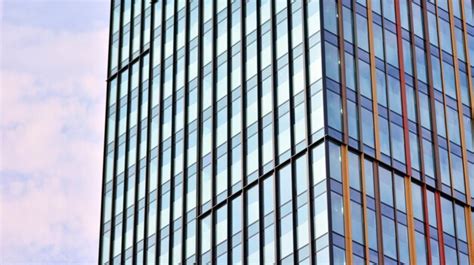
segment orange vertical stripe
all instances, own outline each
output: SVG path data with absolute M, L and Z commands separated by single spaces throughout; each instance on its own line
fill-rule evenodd
M 460 1 L 461 3 L 461 9 L 463 13 L 462 25 L 463 31 L 463 38 L 465 50 L 465 56 L 467 65 L 466 70 L 467 68 L 468 84 L 470 95 L 471 117 L 474 117 L 474 85 L 471 78 L 470 55 L 469 45 L 467 31 L 466 19 L 465 12 L 469 12 L 469 10 L 465 10 L 464 1 Z M 467 213 L 466 215 L 468 227 L 468 235 L 469 253 L 469 257 L 472 264 L 474 255 L 474 229 L 471 222 L 470 209 L 467 209 Z M 467 198 L 468 206 L 472 202 L 470 197 Z M 465 185 L 470 188 L 469 181 Z M 472 194 L 473 190 L 468 193 Z M 464 173 L 467 174 L 467 172 Z
M 416 250 L 415 245 L 414 226 L 414 222 L 413 209 L 411 191 L 411 183 L 410 178 L 405 178 L 406 193 L 407 211 L 408 236 L 409 239 L 410 259 L 411 264 L 416 265 Z
M 373 33 L 373 28 L 372 24 L 373 22 L 371 2 L 370 0 L 367 3 L 367 17 L 368 31 L 369 39 L 370 61 L 371 84 L 372 88 L 372 100 L 374 128 L 376 158 L 380 161 L 380 139 L 379 134 L 378 117 L 377 94 L 376 86 L 375 65 L 375 57 Z
M 449 9 L 451 37 L 453 52 L 453 56 L 455 75 L 455 81 L 457 102 L 458 112 L 458 116 L 460 128 L 462 155 L 465 184 L 465 189 L 467 198 L 471 197 L 470 193 L 468 173 L 467 160 L 467 155 L 465 135 L 463 115 L 463 104 L 461 98 L 462 97 L 460 89 L 459 64 L 457 57 L 457 48 L 455 36 L 454 23 L 454 15 L 452 11 L 453 7 L 453 3 L 450 1 L 448 1 L 449 5 Z M 470 200 L 467 200 L 470 206 Z
M 345 232 L 346 264 L 352 264 L 352 244 L 351 221 L 350 198 L 349 176 L 348 159 L 348 149 L 347 145 L 341 145 L 341 151 L 342 175 L 343 196 L 344 214 L 344 226 Z
M 360 158 L 361 185 L 362 201 L 363 208 L 362 206 L 363 214 L 364 235 L 365 249 L 365 256 L 366 264 L 368 265 L 369 263 L 370 258 L 369 243 L 368 231 L 367 212 L 367 202 L 366 193 L 365 172 L 365 158 L 363 152 Z
M 466 144 L 463 115 L 463 104 L 461 98 L 459 70 L 459 65 L 457 53 L 457 48 L 455 36 L 454 23 L 453 5 L 452 1 L 448 1 L 449 9 L 450 27 L 451 33 L 451 37 L 453 53 L 454 68 L 455 72 L 455 81 L 457 102 L 458 112 L 458 116 L 460 128 L 461 143 L 462 155 L 463 168 L 464 176 L 465 192 L 467 199 L 468 206 L 470 206 L 471 196 L 469 184 L 468 168 L 467 155 Z M 469 260 L 473 260 L 473 248 L 472 243 L 470 235 L 468 238 Z M 470 66 L 466 67 L 470 69 Z M 471 108 L 472 111 L 472 105 Z
M 407 175 L 411 177 L 412 173 L 411 160 L 410 146 L 409 139 L 408 114 L 407 109 L 407 101 L 405 81 L 405 74 L 403 54 L 402 33 L 400 17 L 400 11 L 399 2 L 395 1 L 396 24 L 397 38 L 398 52 L 398 56 L 400 80 L 400 84 L 402 105 L 402 112 L 404 135 L 404 142 L 405 152 L 406 168 Z

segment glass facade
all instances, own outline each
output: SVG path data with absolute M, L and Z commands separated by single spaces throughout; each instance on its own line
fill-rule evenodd
M 473 4 L 471 0 L 352 0 L 267 0 L 253 1 L 231 0 L 112 0 L 111 7 L 109 57 L 99 264 L 314 264 L 379 264 L 474 264 L 474 35 Z

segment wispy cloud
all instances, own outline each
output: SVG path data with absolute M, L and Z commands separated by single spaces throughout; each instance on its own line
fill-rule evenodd
M 0 154 L 0 264 L 96 264 L 98 247 L 100 195 L 105 93 L 107 29 L 106 25 L 93 27 L 89 30 L 74 31 L 3 20 L 1 24 L 1 59 L 0 82 L 1 92 L 0 127 L 1 133 Z M 102 19 L 107 20 L 107 12 Z

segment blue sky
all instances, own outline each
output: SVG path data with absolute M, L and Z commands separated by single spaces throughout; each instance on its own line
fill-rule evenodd
M 103 141 L 108 30 L 110 0 L 0 0 L 0 264 L 97 264 L 100 209 L 100 199 Z

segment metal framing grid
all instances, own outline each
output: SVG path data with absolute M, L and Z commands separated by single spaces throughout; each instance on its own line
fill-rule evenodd
M 296 146 L 292 139 L 288 153 L 283 159 L 277 155 L 278 122 L 282 106 L 278 104 L 276 95 L 273 95 L 271 116 L 273 122 L 273 156 L 271 164 L 275 165 L 273 168 L 264 170 L 262 167 L 255 178 L 241 177 L 240 189 L 231 186 L 230 169 L 227 183 L 228 194 L 223 201 L 211 195 L 210 208 L 200 203 L 203 159 L 198 159 L 197 164 L 190 167 L 185 166 L 178 176 L 173 176 L 167 184 L 169 186 L 169 202 L 163 201 L 163 182 L 156 191 L 149 192 L 151 185 L 150 163 L 156 163 L 161 173 L 162 153 L 169 149 L 171 160 L 171 172 L 178 166 L 175 163 L 179 133 L 174 133 L 164 142 L 162 136 L 163 134 L 164 113 L 169 98 L 164 100 L 164 89 L 160 89 L 158 98 L 161 100 L 158 106 L 152 106 L 153 81 L 159 82 L 161 87 L 165 82 L 165 67 L 171 61 L 173 75 L 172 84 L 175 92 L 170 96 L 172 120 L 177 113 L 176 101 L 179 100 L 176 76 L 179 52 L 176 37 L 178 33 L 178 16 L 184 12 L 186 29 L 191 28 L 190 13 L 194 7 L 198 8 L 200 22 L 196 47 L 200 47 L 197 60 L 200 63 L 195 86 L 199 98 L 203 97 L 202 80 L 209 66 L 214 73 L 213 83 L 216 83 L 219 58 L 216 58 L 217 49 L 214 42 L 211 65 L 203 66 L 203 53 L 208 48 L 203 46 L 203 32 L 210 26 L 213 29 L 213 38 L 217 39 L 217 27 L 221 17 L 216 14 L 217 2 L 213 2 L 211 22 L 202 23 L 204 1 L 188 2 L 183 9 L 178 10 L 178 4 L 173 5 L 175 15 L 165 21 L 166 12 L 164 1 L 153 2 L 150 9 L 145 9 L 145 2 L 141 2 L 141 16 L 135 16 L 134 11 L 130 11 L 130 35 L 124 35 L 124 27 L 119 28 L 118 68 L 109 69 L 108 99 L 112 95 L 110 82 L 117 80 L 118 95 L 125 88 L 129 91 L 126 98 L 116 97 L 116 105 L 107 105 L 106 123 L 109 121 L 109 114 L 115 110 L 115 141 L 109 145 L 106 132 L 104 146 L 104 165 L 109 152 L 114 152 L 113 180 L 108 182 L 106 176 L 107 166 L 104 166 L 101 241 L 99 250 L 99 263 L 162 262 L 158 256 L 163 254 L 162 244 L 168 244 L 166 249 L 169 260 L 177 258 L 173 257 L 173 245 L 177 242 L 183 246 L 178 259 L 183 262 L 202 262 L 200 239 L 201 235 L 200 221 L 210 216 L 213 228 L 217 222 L 217 208 L 227 207 L 230 213 L 232 200 L 238 197 L 242 198 L 243 223 L 241 237 L 242 254 L 241 259 L 245 261 L 248 252 L 246 240 L 248 239 L 247 211 L 245 205 L 247 201 L 247 190 L 259 184 L 262 190 L 263 179 L 274 178 L 274 194 L 278 187 L 277 172 L 285 166 L 291 165 L 293 175 L 296 171 L 294 164 L 298 158 L 304 157 L 309 170 L 310 160 L 310 151 L 324 142 L 323 134 L 316 138 L 310 132 L 309 117 L 311 112 L 309 98 L 312 93 L 306 85 L 301 93 L 303 100 L 297 104 L 304 104 L 306 125 L 303 148 Z M 240 51 L 240 61 L 245 62 L 249 35 L 245 36 L 245 24 L 246 2 L 232 5 L 229 0 L 226 11 L 227 25 L 229 29 L 234 7 L 240 5 L 240 41 L 238 46 L 229 47 L 226 56 L 228 74 L 226 101 L 228 106 L 228 120 L 231 120 L 232 95 L 237 94 L 231 89 L 231 64 L 235 50 Z M 241 85 L 238 97 L 240 97 L 241 126 L 243 128 L 238 138 L 231 139 L 230 124 L 227 125 L 227 164 L 232 165 L 231 145 L 236 140 L 241 143 L 241 172 L 246 172 L 247 134 L 250 129 L 246 125 L 245 109 L 249 100 L 246 95 L 248 80 L 245 79 L 246 64 L 241 65 Z M 278 218 L 281 210 L 277 207 L 274 210 L 275 261 L 281 258 L 290 258 L 294 263 L 307 258 L 312 261 L 316 258 L 317 250 L 312 236 L 305 248 L 310 250 L 302 253 L 298 246 L 296 239 L 293 244 L 293 254 L 288 257 L 280 257 L 280 236 L 281 225 Z M 306 6 L 297 3 L 292 5 L 288 0 L 288 7 L 279 12 L 279 17 L 286 16 L 286 27 L 292 28 L 294 10 L 303 14 L 299 19 L 303 30 L 307 31 Z M 188 171 L 196 171 L 197 187 L 196 202 L 198 207 L 190 212 L 186 212 L 187 204 L 185 197 L 187 191 Z M 194 219 L 196 248 L 193 256 L 187 257 L 184 246 L 188 232 L 186 227 Z M 290 110 L 295 107 L 292 84 L 293 65 L 288 63 L 289 93 L 291 95 L 287 101 L 289 125 L 295 124 L 295 114 Z M 149 44 L 144 44 L 144 36 L 140 36 L 140 53 L 132 54 L 133 36 L 137 28 L 139 32 L 145 32 L 145 23 L 150 23 Z M 118 176 L 119 146 L 124 146 L 124 153 L 126 158 L 131 150 L 136 150 L 137 161 L 129 165 L 128 159 L 125 159 L 123 176 Z M 185 108 L 183 134 L 188 135 L 190 131 L 187 109 L 192 82 L 184 82 L 184 104 Z M 174 24 L 173 34 L 174 36 L 172 60 L 165 57 L 166 31 L 170 22 Z M 156 235 L 148 237 L 150 206 L 152 201 L 157 205 Z M 126 3 L 133 5 L 134 1 L 121 0 L 119 6 L 112 3 L 110 32 L 113 33 L 114 8 L 120 8 L 119 22 L 122 26 Z M 198 111 L 197 120 L 197 153 L 200 154 L 202 148 L 201 139 L 204 134 L 202 126 L 205 112 Z M 180 223 L 174 222 L 173 210 L 176 192 L 181 193 L 183 201 Z M 137 91 L 138 127 L 130 128 L 130 105 Z M 306 205 L 309 217 L 313 215 L 313 194 L 310 171 L 307 176 L 308 181 Z M 278 82 L 278 71 L 282 59 L 273 58 L 270 68 L 272 84 L 274 87 Z M 164 230 L 161 228 L 159 213 L 167 203 L 170 213 L 169 225 Z M 120 124 L 120 106 L 127 106 L 125 135 L 118 135 Z M 304 61 L 310 60 L 307 57 L 309 37 L 304 37 L 299 47 L 299 55 Z M 188 29 L 184 35 L 188 43 L 184 45 L 184 64 L 189 65 L 190 33 Z M 135 91 L 131 74 L 132 66 L 139 64 L 139 85 Z M 228 220 L 228 262 L 232 261 L 232 236 L 230 229 L 233 219 Z M 212 130 L 217 131 L 217 112 L 219 111 L 217 103 L 211 105 Z M 291 230 L 295 239 L 297 235 L 298 212 L 292 212 Z M 211 238 L 211 251 L 212 263 L 218 261 L 215 235 Z M 277 41 L 276 25 L 279 18 L 269 19 L 273 42 Z M 127 36 L 129 45 L 127 52 L 130 58 L 126 61 L 122 60 L 122 44 L 128 42 L 122 39 Z M 296 200 L 296 184 L 293 183 L 291 208 L 295 211 L 299 207 Z M 264 142 L 262 133 L 264 122 L 260 117 L 257 124 L 260 144 Z M 134 189 L 134 203 L 127 209 L 128 188 Z M 126 236 L 131 221 L 132 247 L 127 249 Z M 309 67 L 303 67 L 304 84 L 309 84 Z M 260 246 L 264 245 L 263 233 L 265 223 L 260 220 Z M 158 119 L 160 125 L 157 134 L 153 134 L 152 121 Z M 257 72 L 259 99 L 262 92 L 260 88 L 263 72 Z M 112 191 L 112 205 L 106 208 L 107 191 Z M 122 87 L 121 74 L 128 72 L 127 87 Z M 217 161 L 219 151 L 215 149 L 210 154 L 211 161 Z M 211 175 L 215 182 L 217 163 L 212 163 Z M 285 61 L 293 60 L 293 50 L 289 48 Z M 109 58 L 112 60 L 112 44 L 117 35 L 111 36 Z M 158 145 L 152 150 L 151 138 L 159 138 Z M 105 211 L 108 209 L 112 212 L 110 221 L 105 220 Z M 187 136 L 182 138 L 184 151 L 189 145 Z M 154 59 L 156 53 L 162 55 L 156 68 Z M 253 34 L 262 35 L 262 25 L 259 25 Z M 287 45 L 292 48 L 292 35 L 289 31 Z M 140 151 L 141 142 L 146 144 L 146 154 Z M 308 225 L 308 233 L 313 236 L 315 227 Z M 122 205 L 122 213 L 116 213 L 117 205 Z M 258 116 L 261 117 L 261 102 L 258 102 Z M 145 198 L 140 197 L 140 188 L 145 190 Z M 256 10 L 256 19 L 260 20 L 260 8 Z M 202 100 L 198 100 L 197 109 L 202 109 Z M 175 132 L 176 121 L 172 122 L 171 131 Z M 183 155 L 183 164 L 187 164 L 187 155 Z M 121 242 L 119 247 L 114 247 L 116 239 Z M 184 69 L 186 78 L 190 74 L 188 68 Z M 134 27 L 137 19 L 140 20 L 140 27 Z M 258 55 L 258 68 L 261 69 L 261 59 Z M 216 92 L 212 94 L 213 102 L 217 100 Z M 212 185 L 212 193 L 216 193 L 216 184 Z M 279 203 L 279 196 L 274 196 L 274 202 Z M 273 45 L 271 53 L 276 54 L 276 47 Z M 147 56 L 149 65 L 145 65 L 144 57 Z M 131 142 L 130 137 L 136 136 L 136 142 Z M 258 40 L 258 49 L 262 49 L 262 43 Z M 134 175 L 134 182 L 129 182 L 129 177 Z M 231 42 L 231 35 L 228 33 L 227 42 Z M 182 188 L 178 192 L 176 184 L 180 184 Z M 172 232 L 179 231 L 179 239 Z M 104 238 L 104 232 L 109 234 L 109 239 Z M 123 201 L 117 201 L 119 192 Z M 210 140 L 214 147 L 216 139 Z M 118 184 L 122 185 L 120 191 L 117 190 Z M 277 8 L 272 4 L 273 13 Z M 156 39 L 162 43 L 155 45 Z M 160 51 L 155 51 L 153 47 L 158 47 Z M 146 252 L 154 251 L 153 256 Z M 263 254 L 259 261 L 264 262 Z M 160 5 L 158 9 L 152 7 L 155 5 Z M 161 21 L 154 21 L 157 16 Z M 295 129 L 290 130 L 290 137 Z M 136 10 L 130 5 L 130 10 Z M 161 14 L 155 14 L 157 9 Z M 139 232 L 139 226 L 144 228 Z M 143 14 L 150 14 L 147 18 Z M 105 245 L 108 245 L 107 254 Z
M 375 156 L 369 153 L 364 153 L 364 144 L 354 145 L 348 139 L 348 114 L 343 117 L 342 137 L 329 133 L 329 138 L 341 144 L 342 178 L 342 188 L 344 196 L 345 252 L 345 258 L 348 263 L 354 262 L 352 249 L 351 217 L 350 200 L 347 196 L 352 196 L 351 190 L 348 176 L 351 169 L 348 163 L 348 150 L 360 154 L 361 162 L 366 157 L 370 157 L 376 166 L 380 164 L 396 173 L 405 176 L 406 222 L 408 230 L 410 263 L 416 264 L 418 255 L 415 237 L 415 232 L 417 225 L 414 221 L 414 210 L 411 183 L 421 185 L 424 222 L 416 221 L 424 226 L 423 232 L 427 256 L 425 261 L 429 263 L 438 262 L 444 263 L 446 259 L 445 250 L 445 239 L 448 235 L 443 230 L 443 215 L 440 200 L 444 198 L 454 202 L 464 208 L 464 218 L 467 240 L 463 243 L 457 242 L 454 247 L 460 249 L 464 243 L 468 246 L 464 253 L 468 256 L 472 263 L 473 255 L 473 232 L 471 222 L 471 214 L 474 210 L 471 203 L 471 197 L 472 191 L 469 190 L 469 156 L 465 138 L 473 135 L 465 135 L 464 113 L 468 108 L 472 123 L 472 108 L 463 104 L 461 97 L 459 72 L 461 63 L 465 64 L 468 77 L 468 87 L 471 98 L 471 107 L 473 96 L 471 68 L 470 65 L 465 13 L 470 11 L 464 9 L 464 4 L 461 0 L 461 18 L 454 18 L 453 3 L 448 0 L 448 11 L 443 10 L 425 1 L 414 1 L 420 6 L 422 13 L 424 38 L 421 42 L 426 53 L 426 64 L 428 81 L 426 85 L 431 108 L 431 137 L 435 168 L 436 186 L 431 186 L 425 178 L 425 166 L 421 163 L 421 171 L 413 176 L 412 168 L 411 147 L 410 139 L 411 123 L 415 125 L 420 155 L 422 162 L 423 146 L 422 137 L 426 129 L 419 124 L 408 120 L 408 101 L 407 96 L 403 49 L 402 39 L 409 40 L 411 48 L 408 54 L 412 54 L 413 70 L 415 80 L 417 75 L 415 42 L 419 41 L 414 33 L 413 16 L 411 8 L 412 1 L 394 1 L 393 6 L 395 14 L 394 21 L 390 21 L 378 14 L 377 23 L 393 27 L 397 38 L 395 43 L 398 47 L 398 67 L 400 86 L 401 110 L 405 155 L 405 164 L 406 170 L 400 170 L 388 164 L 381 159 L 378 118 L 378 110 L 375 72 L 376 64 L 374 46 L 374 33 L 372 27 L 375 13 L 371 12 L 366 13 L 369 39 L 369 56 L 371 72 L 372 90 L 372 111 L 374 116 L 375 146 Z M 443 12 L 449 16 L 453 63 L 455 75 L 457 117 L 460 131 L 460 153 L 464 175 L 462 179 L 465 184 L 465 198 L 461 199 L 456 193 L 453 175 L 449 192 L 442 189 L 438 137 L 434 105 L 436 96 L 434 91 L 431 61 L 430 55 L 433 48 L 430 44 L 427 12 L 434 12 L 437 18 L 440 19 L 438 12 Z M 367 1 L 366 7 L 354 1 L 337 1 L 338 24 L 337 41 L 331 42 L 339 47 L 339 61 L 341 72 L 339 84 L 342 89 L 340 95 L 342 100 L 341 113 L 347 113 L 347 102 L 345 62 L 344 54 L 347 49 L 352 48 L 356 62 L 359 56 L 357 47 L 354 48 L 344 40 L 344 31 L 345 15 L 342 11 L 343 6 L 351 10 L 352 29 L 355 43 L 357 36 L 355 16 L 366 10 L 372 10 L 373 1 Z M 387 262 L 382 252 L 383 248 L 380 207 L 380 190 L 375 186 L 375 196 L 377 216 L 378 241 L 378 262 Z M 455 24 L 462 29 L 464 40 L 465 63 L 457 59 L 457 42 L 455 38 Z M 362 173 L 362 185 L 361 190 L 362 196 L 364 231 L 364 238 L 368 240 L 367 204 L 365 180 Z M 408 5 L 410 31 L 402 28 L 401 12 L 401 4 Z M 435 206 L 437 228 L 433 229 L 428 222 L 429 213 Z M 420 103 L 419 96 L 415 96 L 416 104 L 418 108 L 416 115 L 419 122 L 422 117 L 419 109 Z M 434 192 L 435 205 L 428 205 L 428 192 Z M 371 251 L 366 243 L 364 252 L 366 261 L 369 262 Z M 433 247 L 438 248 L 439 260 L 433 260 L 432 251 Z M 437 238 L 440 247 L 431 246 L 430 238 Z M 444 111 L 448 108 L 447 99 L 448 95 L 443 92 Z M 420 90 L 418 81 L 410 81 L 416 92 Z M 381 13 L 387 3 L 381 0 L 378 4 Z M 444 52 L 438 47 L 437 52 L 442 63 Z M 451 151 L 453 143 L 447 145 L 449 155 L 455 151 Z M 357 90 L 356 102 L 360 102 L 361 96 Z M 448 120 L 445 114 L 444 125 L 447 131 Z M 377 186 L 379 175 L 374 172 L 375 182 Z M 388 71 L 388 63 L 384 62 L 385 71 Z M 323 43 L 332 37 L 327 39 L 323 37 Z M 360 166 L 364 171 L 364 162 Z M 436 31 L 441 35 L 439 27 Z M 359 137 L 363 130 L 359 129 Z M 446 136 L 449 140 L 449 130 Z M 455 169 L 451 168 L 452 175 Z M 422 177 L 417 177 L 420 172 Z M 429 235 L 435 231 L 435 235 Z M 449 163 L 453 165 L 450 158 Z
M 178 10 L 181 3 L 173 0 L 173 15 L 167 18 L 167 1 L 129 0 L 116 0 L 111 2 L 107 104 L 105 122 L 114 117 L 114 141 L 109 144 L 107 127 L 104 137 L 104 158 L 99 257 L 99 264 L 175 262 L 190 263 L 218 262 L 221 246 L 216 244 L 217 210 L 225 207 L 228 215 L 225 249 L 227 263 L 232 263 L 234 253 L 240 247 L 240 260 L 245 263 L 254 250 L 249 248 L 249 238 L 255 235 L 250 228 L 256 223 L 248 224 L 248 191 L 255 187 L 258 191 L 258 229 L 259 262 L 264 263 L 267 217 L 263 213 L 264 179 L 273 178 L 273 218 L 274 261 L 296 263 L 306 260 L 315 264 L 324 251 L 334 262 L 340 254 L 336 248 L 344 250 L 344 260 L 349 264 L 361 259 L 382 263 L 401 259 L 401 250 L 396 247 L 396 256 L 391 260 L 384 256 L 383 220 L 387 215 L 387 206 L 382 201 L 384 194 L 379 185 L 382 180 L 378 168 L 382 167 L 404 177 L 406 208 L 404 213 L 391 208 L 397 242 L 400 222 L 407 228 L 409 263 L 416 264 L 420 255 L 417 251 L 417 233 L 425 238 L 426 262 L 433 264 L 432 239 L 439 243 L 438 252 L 440 261 L 444 262 L 447 256 L 444 246 L 455 239 L 454 248 L 463 250 L 472 263 L 474 252 L 474 233 L 471 222 L 473 207 L 469 182 L 469 162 L 474 164 L 473 151 L 468 149 L 465 126 L 464 117 L 474 118 L 474 98 L 468 36 L 474 32 L 473 25 L 466 24 L 465 2 L 460 1 L 461 18 L 455 17 L 451 0 L 446 11 L 426 1 L 393 1 L 394 21 L 379 15 L 389 2 L 368 0 L 365 6 L 356 1 L 342 0 L 318 1 L 320 32 L 310 36 L 308 4 L 315 1 L 282 1 L 270 0 L 272 17 L 263 24 L 260 5 L 266 1 L 226 1 L 228 6 L 217 14 L 219 2 L 210 0 L 212 13 L 210 21 L 203 21 L 205 0 L 186 1 L 183 8 Z M 334 162 L 329 159 L 329 143 L 339 146 L 341 180 L 333 180 L 329 171 L 323 193 L 327 201 L 327 234 L 315 239 L 317 229 L 314 225 L 316 198 L 322 194 L 314 188 L 320 183 L 313 183 L 315 173 L 311 169 L 313 149 L 324 145 L 326 168 L 332 168 Z M 291 167 L 291 228 L 293 241 L 291 255 L 282 258 L 282 214 L 287 212 L 280 204 L 279 185 L 280 169 Z M 377 75 L 378 64 L 382 64 L 385 80 L 393 68 L 400 81 L 401 114 L 392 114 L 391 110 L 378 104 Z M 400 119 L 400 126 L 403 130 L 404 164 L 382 153 L 379 117 L 386 118 L 388 126 Z M 347 88 L 345 54 L 348 49 L 353 54 L 356 86 L 360 87 L 359 59 L 365 56 L 370 67 L 371 100 L 364 97 L 358 88 L 353 95 Z M 442 202 L 446 199 L 464 208 L 466 243 L 444 232 Z M 454 154 L 461 156 L 465 187 L 464 195 L 455 190 L 454 178 L 450 178 L 449 190 L 441 181 L 441 160 L 439 149 L 447 148 L 449 165 Z M 442 62 L 445 57 L 453 63 L 456 100 L 448 97 L 445 83 L 440 94 L 433 85 L 431 54 Z M 374 22 L 384 30 L 388 28 L 396 37 L 398 68 L 376 57 Z M 428 12 L 449 22 L 452 52 L 451 56 L 430 44 Z M 439 139 L 435 105 L 436 100 L 441 101 L 444 112 L 455 105 L 460 132 L 460 146 L 449 142 L 448 118 L 444 115 L 446 139 Z M 313 98 L 319 83 L 323 87 L 324 133 L 313 131 L 311 121 Z M 423 160 L 425 138 L 433 149 L 434 176 L 428 177 L 423 162 L 417 171 L 412 163 L 411 149 L 419 150 L 418 156 Z M 361 204 L 364 242 L 361 253 L 353 238 L 351 205 L 354 201 Z M 327 93 L 335 83 L 339 86 L 338 92 L 332 91 L 340 96 L 341 131 L 330 128 L 328 123 L 333 118 Z M 373 115 L 373 148 L 364 144 L 361 109 L 368 101 Z M 339 81 L 331 80 L 326 76 L 326 65 L 335 58 L 326 58 L 326 42 L 338 48 Z M 315 82 L 310 79 L 310 50 L 317 44 L 320 48 L 323 79 Z M 197 78 L 190 81 L 190 68 L 185 66 L 183 87 L 178 87 L 178 59 L 188 66 L 192 59 L 190 54 L 192 47 L 197 47 Z M 304 247 L 299 247 L 299 208 L 302 201 L 307 210 L 309 241 Z M 223 149 L 226 154 L 227 175 L 225 195 L 217 194 L 218 161 Z M 304 199 L 298 197 L 296 160 L 305 158 L 307 189 Z M 226 142 L 223 147 L 217 146 L 218 113 L 223 103 L 227 108 Z M 333 192 L 342 197 L 344 235 L 337 234 L 332 198 Z M 367 21 L 368 51 L 357 48 L 357 27 L 356 18 L 359 14 Z M 247 158 L 251 147 L 247 141 L 257 133 L 257 154 L 259 167 L 256 173 L 248 174 Z M 264 128 L 268 123 L 272 126 L 272 157 L 269 168 L 263 162 Z M 255 85 L 257 92 L 257 123 L 247 126 L 246 106 L 254 99 L 246 93 Z M 359 139 L 354 141 L 349 134 L 348 100 L 355 100 Z M 278 101 L 277 90 L 282 63 L 287 65 L 288 98 L 284 103 Z M 222 104 L 217 95 L 218 69 L 224 60 L 227 64 L 226 96 Z M 361 187 L 358 192 L 351 187 L 350 153 L 358 155 Z M 278 149 L 279 133 L 283 117 L 288 119 L 290 149 L 281 154 Z M 272 86 L 270 116 L 262 117 L 263 81 L 269 78 Z M 429 101 L 431 130 L 422 127 L 419 93 L 425 93 Z M 427 84 L 417 81 L 418 72 L 416 58 L 417 46 L 425 51 Z M 304 103 L 304 142 L 295 143 L 297 114 L 294 109 Z M 217 54 L 218 25 L 225 19 L 228 30 L 225 55 Z M 262 38 L 268 29 L 271 36 L 271 65 L 264 69 L 260 52 L 265 49 Z M 204 236 L 200 223 L 208 217 L 211 222 L 210 250 L 204 254 L 200 242 Z M 302 72 L 304 89 L 297 96 L 293 77 L 297 70 L 294 61 L 300 55 L 304 66 Z M 231 213 L 233 200 L 241 200 L 241 231 L 235 235 L 231 229 L 235 220 Z M 278 24 L 286 22 L 287 54 L 277 59 L 279 37 Z M 256 41 L 256 75 L 249 79 L 246 75 L 250 44 Z M 209 201 L 202 205 L 203 185 L 203 168 L 210 165 L 211 196 Z M 212 102 L 209 109 L 203 110 L 205 78 L 209 71 L 212 75 Z M 376 214 L 376 251 L 369 247 L 369 208 Z M 241 181 L 232 183 L 233 148 L 239 146 Z M 204 122 L 211 118 L 211 152 L 203 157 Z M 240 101 L 240 133 L 233 136 L 231 124 L 235 99 Z M 416 218 L 412 185 L 421 186 L 422 221 Z M 462 102 L 460 69 L 466 71 L 470 100 L 470 107 Z M 413 5 L 420 6 L 424 41 L 415 34 Z M 196 208 L 188 210 L 189 179 L 190 175 L 196 178 Z M 204 55 L 210 47 L 205 47 L 204 34 L 212 29 L 212 58 L 210 64 L 203 65 Z M 416 122 L 409 119 L 408 85 L 415 89 Z M 171 65 L 173 93 L 166 99 L 163 87 L 167 65 Z M 465 62 L 457 60 L 456 26 L 462 30 Z M 173 51 L 170 57 L 164 58 L 168 24 L 173 24 Z M 163 155 L 169 151 L 170 182 L 161 183 Z M 190 93 L 193 88 L 197 93 L 197 118 L 193 122 L 189 116 Z M 247 6 L 256 4 L 254 31 L 247 34 Z M 237 55 L 240 62 L 240 87 L 234 91 L 232 65 Z M 293 47 L 293 23 L 302 23 L 303 38 L 299 46 Z M 239 43 L 233 46 L 232 22 L 236 9 L 239 15 Z M 198 8 L 198 37 L 191 40 L 191 13 Z M 433 205 L 428 205 L 428 196 L 434 193 L 437 227 L 432 227 L 428 221 Z M 171 137 L 164 140 L 165 111 L 171 107 Z M 195 253 L 189 257 L 185 246 L 194 223 Z M 126 133 L 119 136 L 121 106 L 126 106 Z M 179 19 L 184 19 L 184 46 L 179 48 L 177 40 Z M 195 140 L 197 163 L 188 166 L 188 149 Z M 132 100 L 137 102 L 137 126 L 130 128 Z M 371 161 L 374 187 L 368 187 L 365 161 Z M 152 192 L 151 163 L 156 163 L 158 188 Z M 128 73 L 126 98 L 119 97 L 123 73 Z M 126 247 L 127 226 L 131 219 L 133 236 L 131 249 Z M 112 180 L 107 182 L 107 156 L 113 154 Z M 124 150 L 124 172 L 118 176 L 119 148 Z M 325 19 L 336 19 L 337 33 L 326 30 Z M 169 209 L 168 225 L 161 229 L 160 211 Z M 352 29 L 344 28 L 345 16 L 342 10 L 348 8 L 351 15 Z M 412 77 L 405 70 L 405 52 L 411 53 Z M 182 131 L 177 131 L 178 103 L 182 99 Z M 134 88 L 131 74 L 133 65 L 138 65 L 138 87 Z M 117 97 L 110 107 L 111 82 L 116 82 Z M 158 106 L 152 106 L 155 82 L 159 83 Z M 149 235 L 149 225 L 154 215 L 156 219 L 156 234 Z M 133 205 L 127 208 L 129 185 L 133 185 Z M 139 30 L 139 51 L 134 53 L 133 37 Z M 409 30 L 402 26 L 402 12 L 408 12 Z M 130 23 L 122 27 L 127 5 L 130 9 Z M 345 30 L 352 31 L 353 44 L 344 40 Z M 181 212 L 174 212 L 176 198 L 182 199 Z M 136 150 L 134 163 L 128 164 L 129 151 Z M 411 145 L 410 134 L 416 134 L 418 148 Z M 117 256 L 114 250 L 115 240 L 121 240 Z M 180 244 L 179 258 L 175 256 L 174 244 Z M 120 25 L 118 33 L 113 34 L 114 24 L 117 20 Z M 404 40 L 410 43 L 410 51 L 402 49 Z M 117 59 L 117 68 L 112 69 L 113 52 Z M 153 121 L 158 121 L 158 132 L 153 134 Z M 163 248 L 166 252 L 167 260 L 159 259 Z M 156 204 L 155 215 L 151 214 L 151 202 Z M 114 21 L 114 11 L 118 7 L 119 19 Z M 111 221 L 105 220 L 106 210 L 110 211 Z M 181 166 L 174 159 L 182 153 Z M 111 205 L 106 205 L 107 195 L 111 194 Z M 152 139 L 158 139 L 156 147 L 152 150 Z M 280 3 L 287 6 L 276 14 Z M 438 23 L 435 27 L 439 36 L 442 29 Z M 122 60 L 122 52 L 128 53 L 127 61 Z M 113 46 L 115 40 L 119 45 L 115 54 Z M 140 188 L 145 190 L 144 198 L 140 198 Z M 196 130 L 196 139 L 187 137 Z M 334 14 L 328 11 L 334 2 Z M 369 11 L 379 5 L 381 11 Z M 369 189 L 375 190 L 372 196 L 367 195 Z M 392 192 L 397 192 L 392 178 Z M 121 203 L 121 213 L 114 212 Z M 120 193 L 123 198 L 122 202 L 116 201 Z M 295 17 L 293 12 L 299 12 L 302 17 Z M 156 64 L 155 53 L 161 55 Z M 146 152 L 140 151 L 144 141 Z M 144 33 L 150 35 L 146 44 Z M 163 196 L 169 191 L 168 202 Z M 121 46 L 128 43 L 127 52 Z M 128 26 L 130 33 L 123 35 Z M 133 5 L 140 2 L 139 9 Z

